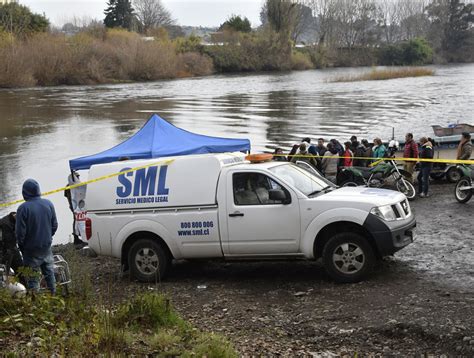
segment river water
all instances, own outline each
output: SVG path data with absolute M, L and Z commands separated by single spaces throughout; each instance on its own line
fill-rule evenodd
M 330 80 L 336 76 L 371 70 L 367 68 L 326 69 L 299 72 L 226 75 L 145 83 L 90 86 L 40 88 L 15 90 L 0 90 L 0 203 L 21 198 L 21 185 L 26 178 L 35 178 L 40 182 L 43 192 L 65 185 L 67 181 L 69 159 L 102 151 L 126 139 L 140 128 L 152 113 L 157 113 L 177 126 L 206 135 L 250 138 L 253 151 L 269 150 L 278 146 L 286 148 L 308 136 L 315 140 L 319 137 L 347 140 L 352 135 L 372 140 L 376 135 L 386 139 L 390 137 L 394 126 L 397 137 L 401 138 L 409 130 L 417 136 L 432 135 L 431 125 L 459 122 L 474 123 L 473 109 L 474 87 L 474 64 L 463 65 L 435 66 L 435 76 L 384 81 L 370 81 L 347 83 L 334 83 Z M 60 228 L 55 238 L 56 243 L 67 242 L 72 222 L 65 197 L 60 193 L 49 197 L 55 205 L 58 213 Z M 17 207 L 0 208 L 1 216 Z

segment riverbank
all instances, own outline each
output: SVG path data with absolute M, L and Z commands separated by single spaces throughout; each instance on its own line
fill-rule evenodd
M 9 88 L 66 85 L 87 85 L 115 83 L 157 81 L 158 80 L 211 75 L 215 73 L 225 73 L 302 70 L 331 67 L 419 64 L 431 62 L 431 53 L 427 44 L 417 39 L 400 45 L 400 49 L 374 48 L 331 49 L 317 46 L 309 46 L 302 48 L 294 48 L 289 40 L 270 30 L 260 31 L 249 34 L 236 34 L 225 42 L 207 45 L 203 45 L 199 37 L 183 37 L 171 40 L 167 37 L 145 38 L 136 33 L 123 30 L 98 28 L 78 33 L 72 36 L 55 33 L 39 33 L 23 39 L 18 39 L 0 34 L 0 88 Z M 426 48 L 425 52 L 419 50 L 415 57 L 410 49 Z
M 201 330 L 216 332 L 230 338 L 241 356 L 280 356 L 289 357 L 325 354 L 329 356 L 380 355 L 396 356 L 433 355 L 471 355 L 474 351 L 474 324 L 471 318 L 474 314 L 473 245 L 470 236 L 472 202 L 462 205 L 455 201 L 451 183 L 431 186 L 431 197 L 410 203 L 418 218 L 418 239 L 392 257 L 381 262 L 373 275 L 365 282 L 340 286 L 330 281 L 319 263 L 299 261 L 283 262 L 219 262 L 214 261 L 176 262 L 166 280 L 156 285 L 148 285 L 135 282 L 120 274 L 120 260 L 103 257 L 83 258 L 80 267 L 90 273 L 95 298 L 106 293 L 114 303 L 126 302 L 142 292 L 152 290 L 165 294 L 183 317 Z

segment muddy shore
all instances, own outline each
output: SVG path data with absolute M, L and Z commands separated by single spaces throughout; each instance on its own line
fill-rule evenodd
M 111 258 L 81 258 L 91 273 L 95 292 L 99 295 L 107 294 L 115 301 L 123 301 L 142 290 L 155 290 L 167 293 L 180 314 L 200 329 L 223 333 L 232 341 L 242 356 L 272 356 L 345 355 L 352 356 L 356 353 L 366 355 L 403 356 L 424 354 L 474 356 L 474 236 L 474 200 L 462 205 L 455 202 L 452 184 L 432 185 L 432 195 L 425 199 L 418 198 L 411 204 L 416 214 L 418 236 L 416 241 L 392 257 L 383 260 L 366 282 L 342 285 L 331 282 L 319 262 L 178 262 L 174 264 L 166 281 L 153 285 L 142 284 L 132 281 L 125 275 L 121 275 L 119 261 Z

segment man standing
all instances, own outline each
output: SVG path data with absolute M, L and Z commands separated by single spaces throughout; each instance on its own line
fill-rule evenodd
M 16 226 L 16 236 L 19 247 L 23 255 L 24 266 L 28 267 L 37 272 L 40 270 L 45 277 L 48 288 L 53 295 L 55 292 L 55 282 L 53 256 L 51 248 L 52 242 L 52 237 L 56 232 L 58 225 L 54 207 L 49 200 L 41 198 L 41 193 L 39 185 L 34 179 L 29 179 L 24 182 L 22 192 L 25 202 L 18 208 Z M 39 277 L 27 277 L 27 288 L 35 291 L 39 291 Z
M 429 183 L 429 177 L 432 167 L 432 162 L 428 162 L 422 161 L 420 164 L 420 171 L 417 178 L 418 180 L 419 191 L 419 195 L 421 198 L 428 197 Z M 422 137 L 420 140 L 421 145 L 419 159 L 433 159 L 433 145 L 426 137 Z
M 326 146 L 323 144 L 325 143 L 324 138 L 319 138 L 318 141 L 318 143 L 316 147 L 316 151 L 320 157 L 323 157 L 327 150 Z
M 351 146 L 351 150 L 353 154 L 354 158 L 353 162 L 353 166 L 356 166 L 365 167 L 366 165 L 367 160 L 363 159 L 366 155 L 366 153 L 365 155 L 366 149 L 364 145 L 358 141 L 356 136 L 352 136 L 350 140 Z
M 472 152 L 472 148 L 471 137 L 470 133 L 466 132 L 463 132 L 462 135 L 460 143 L 458 147 L 457 154 L 457 159 L 460 160 L 469 160 L 471 156 Z
M 405 137 L 405 142 L 403 158 L 418 158 L 419 154 L 418 147 L 417 143 L 413 140 L 413 134 L 411 133 L 407 133 Z M 410 174 L 409 181 L 413 183 L 413 175 L 414 169 L 416 162 L 414 161 L 404 161 L 404 170 L 406 171 Z

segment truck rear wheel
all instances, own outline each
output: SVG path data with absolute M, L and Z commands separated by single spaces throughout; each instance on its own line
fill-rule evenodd
M 339 233 L 330 238 L 324 247 L 322 255 L 324 266 L 329 276 L 338 283 L 353 283 L 361 281 L 367 274 L 373 266 L 375 259 L 374 253 L 370 245 L 364 237 L 354 233 L 344 232 L 346 233 Z
M 168 269 L 171 260 L 170 259 L 168 254 L 159 243 L 152 239 L 148 238 L 144 238 L 136 241 L 130 248 L 128 256 L 128 263 L 132 276 L 141 282 L 157 282 L 164 278 Z

